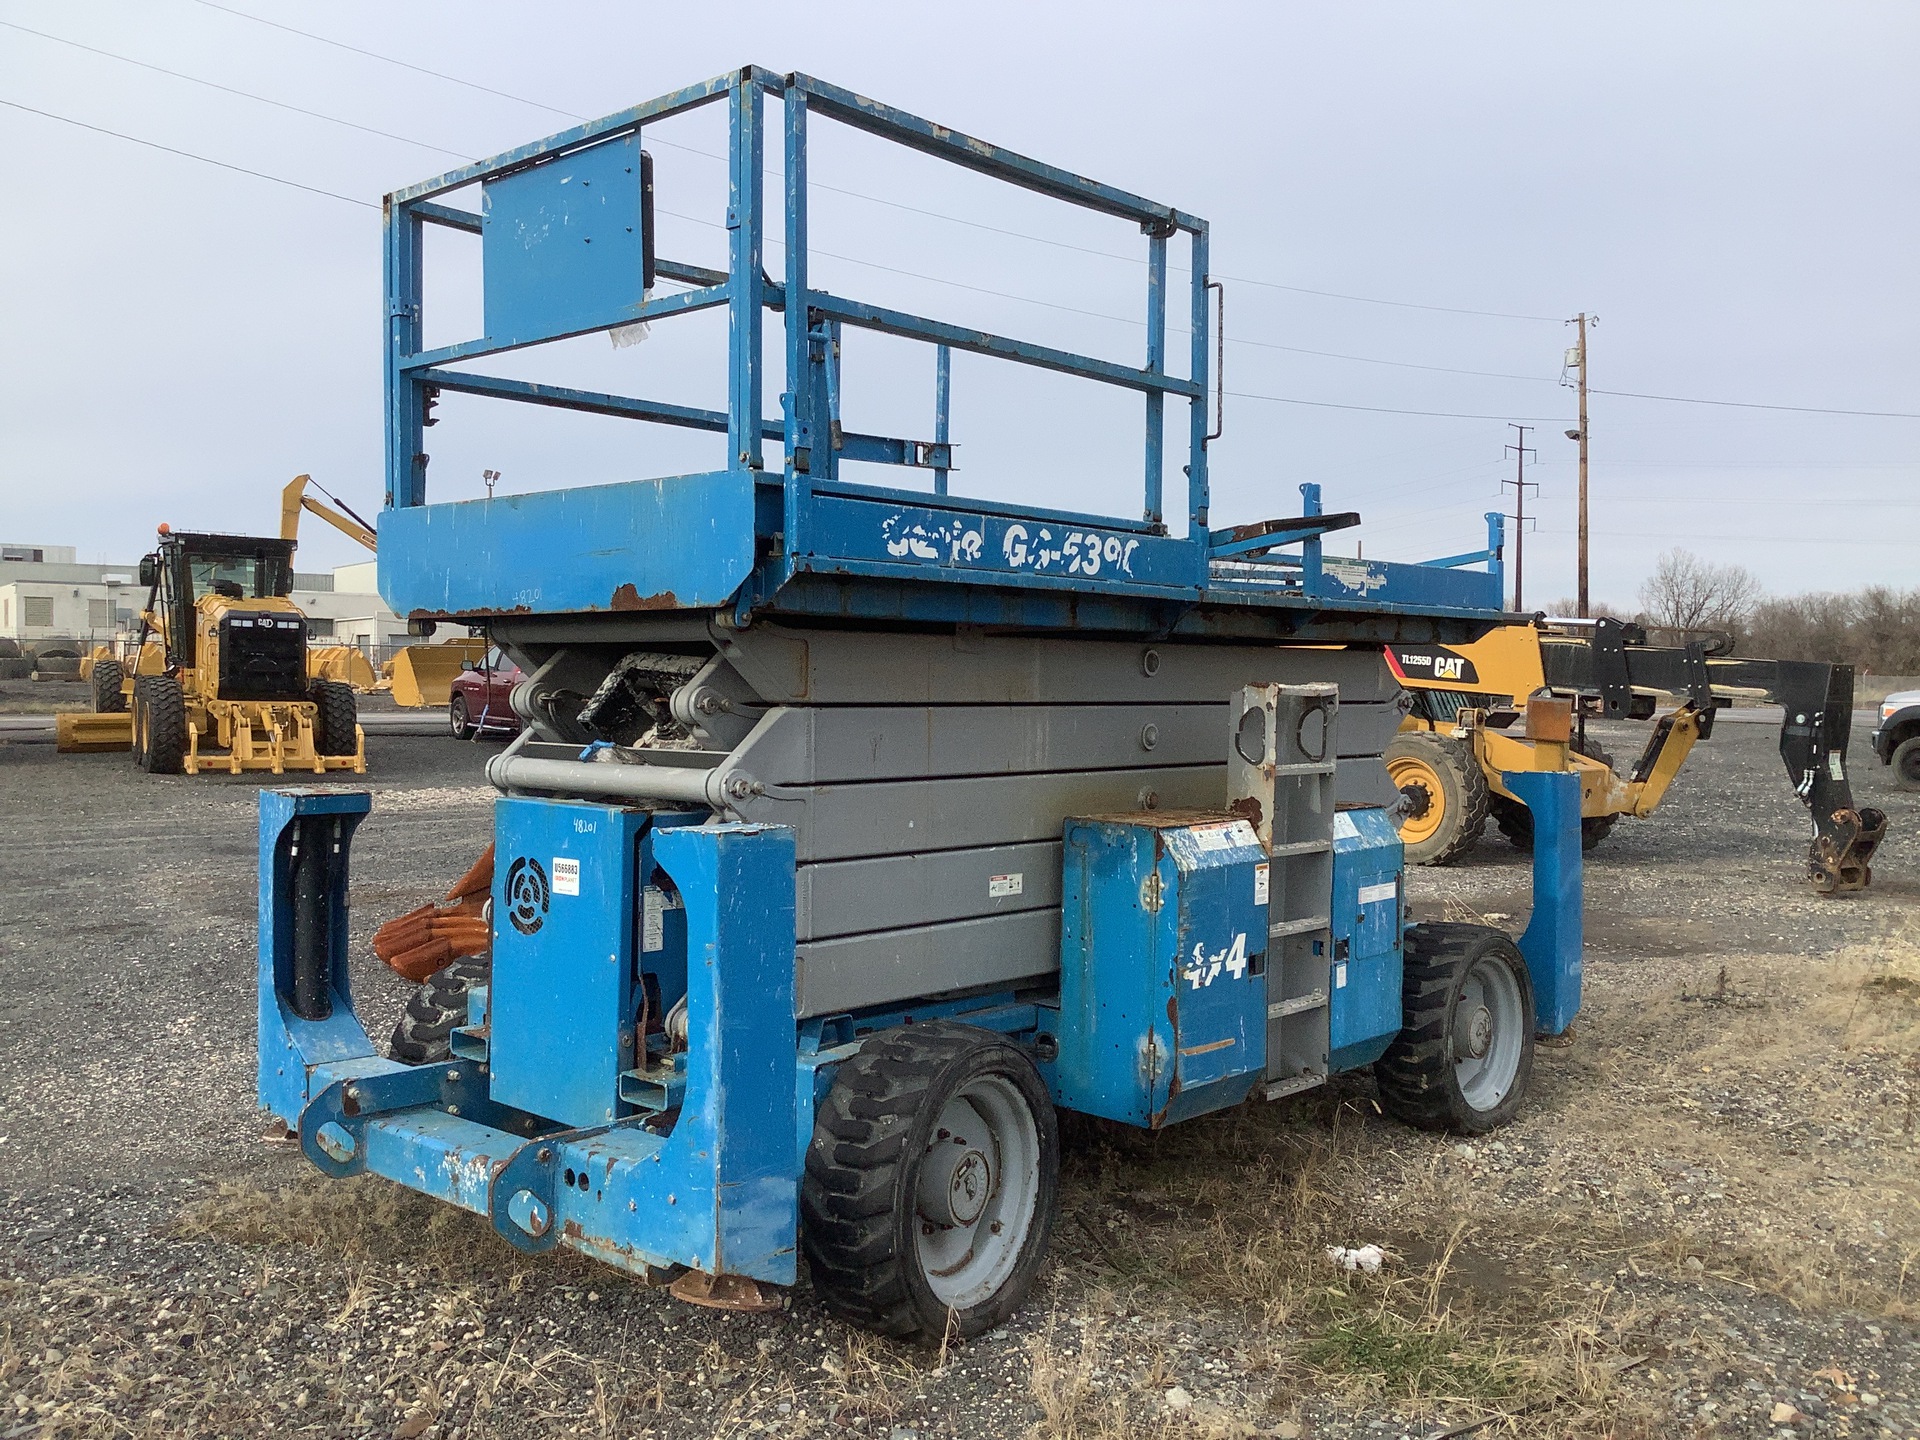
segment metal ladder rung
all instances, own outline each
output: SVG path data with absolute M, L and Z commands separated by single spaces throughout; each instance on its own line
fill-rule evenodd
M 1275 1100 L 1313 1088 L 1325 1083 L 1325 1075 L 1310 1072 L 1304 1074 L 1272 1082 L 1266 1085 L 1262 1092 L 1264 1099 Z
M 1270 1004 L 1267 1011 L 1269 1019 L 1276 1019 L 1325 1007 L 1328 1003 L 1328 995 L 1324 989 L 1317 989 L 1304 995 Z
M 1329 852 L 1332 848 L 1332 842 L 1328 840 L 1307 840 L 1279 844 L 1272 847 L 1269 852 L 1270 858 L 1277 858 Z
M 1269 937 L 1284 937 L 1329 928 L 1329 919 L 1325 916 L 1315 916 L 1296 920 L 1275 922 L 1269 926 Z

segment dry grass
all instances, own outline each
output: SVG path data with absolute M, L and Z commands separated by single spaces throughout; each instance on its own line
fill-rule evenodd
M 1378 1119 L 1363 1086 L 1353 1083 L 1289 1108 L 1249 1107 L 1152 1137 L 1108 1130 L 1072 1160 L 1064 1233 L 1085 1236 L 1084 1257 L 1130 1304 L 1172 1314 L 1223 1312 L 1259 1318 L 1250 1364 L 1270 1375 L 1275 1404 L 1313 1393 L 1414 1411 L 1529 1412 L 1552 1406 L 1557 1433 L 1630 1434 L 1654 1421 L 1620 1385 L 1621 1365 L 1660 1349 L 1653 1312 L 1623 1300 L 1616 1280 L 1656 1278 L 1678 1288 L 1709 1284 L 1776 1295 L 1797 1306 L 1902 1318 L 1920 1315 L 1920 1206 L 1909 1187 L 1920 1076 L 1920 951 L 1892 943 L 1825 964 L 1731 961 L 1674 974 L 1650 996 L 1589 1013 L 1575 1049 L 1557 1053 L 1529 1124 L 1552 1148 L 1529 1182 L 1492 1178 L 1445 1141 L 1417 1141 Z M 1036 1350 L 1034 1388 L 1053 1436 L 1118 1434 L 1127 1403 L 1085 1382 L 1093 1339 L 1074 1357 Z M 1862 1138 L 1859 1147 L 1785 1146 L 1713 1096 L 1781 1096 L 1787 1110 L 1821 1106 Z M 1714 1175 L 1717 1233 L 1702 1233 L 1701 1216 L 1666 1202 L 1660 1177 L 1679 1166 Z M 1326 1246 L 1381 1242 L 1390 1258 L 1380 1276 L 1345 1274 L 1327 1262 Z
M 1920 949 L 1892 941 L 1822 962 L 1732 958 L 1672 965 L 1638 993 L 1612 988 L 1589 1010 L 1574 1048 L 1543 1053 L 1538 1094 L 1508 1139 L 1529 1152 L 1525 1168 L 1500 1170 L 1443 1137 L 1417 1137 L 1377 1116 L 1365 1081 L 1347 1081 L 1288 1106 L 1251 1105 L 1157 1135 L 1100 1129 L 1068 1156 L 1052 1319 L 1029 1341 L 1028 1384 L 1040 1440 L 1238 1440 L 1257 1431 L 1286 1434 L 1307 1401 L 1454 1419 L 1492 1415 L 1512 1433 L 1629 1437 L 1665 1433 L 1621 1366 L 1646 1354 L 1711 1365 L 1727 1345 L 1696 1299 L 1773 1295 L 1805 1310 L 1920 1316 L 1920 1202 L 1910 1188 L 1920 1094 Z M 476 1218 L 377 1180 L 331 1182 L 314 1176 L 274 1193 L 228 1184 L 178 1219 L 174 1236 L 255 1256 L 250 1293 L 296 1296 L 309 1312 L 301 1376 L 310 1409 L 377 1435 L 444 1417 L 474 1440 L 525 1432 L 627 1437 L 699 1403 L 717 1436 L 906 1424 L 940 1398 L 965 1347 L 923 1353 L 843 1331 L 817 1372 L 774 1366 L 757 1390 L 719 1380 L 749 1364 L 713 1345 L 667 1372 L 622 1364 L 621 1347 L 527 1327 L 477 1335 L 524 1308 L 504 1301 L 552 1288 L 609 1289 L 638 1283 L 569 1254 L 526 1258 Z M 285 1434 L 299 1428 L 300 1406 L 262 1411 L 254 1347 L 290 1343 L 286 1330 L 235 1339 L 236 1312 L 216 1297 L 173 1300 L 96 1277 L 0 1284 L 0 1393 L 27 1403 L 0 1426 L 40 1419 L 40 1440 L 169 1440 L 188 1434 Z M 1377 1277 L 1337 1271 L 1324 1248 L 1374 1241 L 1390 1255 Z M 421 1329 L 408 1354 L 382 1354 L 380 1339 L 402 1309 Z M 1225 1381 L 1194 1386 L 1198 1356 L 1222 1358 Z M 1183 1378 L 1197 1393 L 1176 1409 L 1167 1396 Z M 1682 1170 L 1704 1203 L 1681 1205 Z

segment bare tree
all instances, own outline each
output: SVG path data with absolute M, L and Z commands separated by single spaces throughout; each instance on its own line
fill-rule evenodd
M 1552 618 L 1563 619 L 1578 616 L 1578 601 L 1572 597 L 1564 597 L 1553 601 L 1543 607 L 1543 613 Z M 1593 601 L 1590 605 L 1590 618 L 1632 619 L 1631 615 L 1614 607 L 1603 601 Z
M 1680 631 L 1715 630 L 1738 636 L 1743 630 L 1760 598 L 1761 586 L 1755 575 L 1739 565 L 1716 565 L 1678 547 L 1661 555 L 1653 571 L 1639 591 L 1644 623 L 1656 628 Z

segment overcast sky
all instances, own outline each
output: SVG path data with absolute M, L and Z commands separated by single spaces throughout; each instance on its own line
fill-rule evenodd
M 1906 4 L 900 5 L 654 6 L 164 0 L 0 0 L 1 99 L 334 193 L 315 195 L 1 105 L 0 540 L 76 545 L 84 559 L 126 561 L 146 548 L 155 524 L 272 532 L 279 484 L 306 470 L 371 516 L 381 495 L 381 194 L 747 61 L 812 74 L 1209 219 L 1215 272 L 1227 277 L 1227 431 L 1212 453 L 1215 525 L 1297 513 L 1299 482 L 1321 481 L 1329 508 L 1360 510 L 1367 555 L 1417 560 L 1476 546 L 1485 510 L 1512 507 L 1509 419 L 1534 425 L 1527 602 L 1540 606 L 1573 590 L 1573 394 L 1559 383 L 1574 312 L 1593 312 L 1592 383 L 1602 390 L 1853 411 L 1919 412 L 1920 8 Z M 1752 567 L 1775 592 L 1920 582 L 1920 421 L 1594 396 L 1592 407 L 1594 598 L 1627 605 L 1658 552 L 1673 545 Z M 845 294 L 1138 364 L 1144 343 L 1139 234 L 818 125 L 815 282 Z M 954 368 L 955 489 L 1131 514 L 1139 508 L 1139 401 L 963 355 Z M 517 490 L 680 472 L 721 463 L 709 437 L 448 396 L 429 438 L 431 499 L 479 495 L 483 467 Z M 725 402 L 718 315 L 658 325 L 645 345 L 614 352 L 601 336 L 515 357 L 498 371 L 713 406 Z M 723 256 L 720 110 L 652 130 L 663 253 L 709 264 Z M 862 336 L 847 345 L 847 418 L 860 428 L 930 437 L 932 364 L 925 347 Z M 453 235 L 430 251 L 429 342 L 479 334 L 475 254 Z M 310 522 L 301 569 L 361 559 L 353 544 Z M 130 59 L 391 134 L 389 139 L 137 66 Z M 461 79 L 464 86 L 247 18 L 249 14 Z

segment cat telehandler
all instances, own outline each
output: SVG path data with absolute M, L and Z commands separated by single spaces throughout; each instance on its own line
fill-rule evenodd
M 1645 817 L 1658 808 L 1695 743 L 1711 736 L 1716 711 L 1740 699 L 1770 701 L 1785 706 L 1779 747 L 1792 785 L 1813 816 L 1808 876 L 1821 894 L 1861 890 L 1870 882 L 1870 859 L 1887 826 L 1883 811 L 1854 806 L 1844 764 L 1852 716 L 1853 671 L 1846 665 L 1736 657 L 1723 636 L 1674 647 L 1651 645 L 1642 626 L 1616 620 L 1539 619 L 1528 624 L 1503 626 L 1461 645 L 1389 645 L 1386 660 L 1409 695 L 1410 710 L 1383 757 L 1402 797 L 1399 830 L 1410 863 L 1445 864 L 1460 859 L 1476 845 L 1490 817 L 1513 846 L 1531 852 L 1534 836 L 1531 812 L 1510 792 L 1503 775 L 1535 768 L 1534 744 L 1513 729 L 1531 695 L 1549 694 L 1573 701 L 1577 724 L 1566 762 L 1581 781 L 1582 846 L 1591 851 L 1624 816 Z M 1587 718 L 1654 720 L 1653 730 L 1632 769 L 1622 774 L 1586 727 Z
M 365 752 L 353 688 L 339 681 L 308 678 L 307 618 L 291 600 L 293 542 L 281 539 L 172 531 L 163 524 L 156 549 L 140 561 L 140 579 L 149 591 L 138 634 L 124 658 L 94 658 L 90 673 L 95 712 L 58 715 L 56 742 L 63 751 L 130 750 L 137 765 L 151 773 L 365 771 Z

